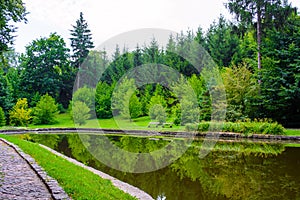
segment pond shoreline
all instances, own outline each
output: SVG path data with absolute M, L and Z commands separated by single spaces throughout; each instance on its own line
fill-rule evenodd
M 195 137 L 210 139 L 226 138 L 241 139 L 250 139 L 263 140 L 286 141 L 295 141 L 300 142 L 300 136 L 275 135 L 252 134 L 247 136 L 239 133 L 225 132 L 207 132 L 203 133 L 189 132 L 182 131 L 178 132 L 173 131 L 147 130 L 130 130 L 110 129 L 88 128 L 36 128 L 34 129 L 12 129 L 0 130 L 0 134 L 12 135 L 13 134 L 38 133 L 36 134 L 49 133 L 63 133 L 61 132 L 70 133 L 78 132 L 81 133 L 108 134 L 119 134 L 124 135 L 129 134 L 143 136 L 169 136 L 186 138 L 187 137 Z
M 86 165 L 80 162 L 75 159 L 68 157 L 44 145 L 40 144 L 39 144 L 41 147 L 62 158 L 70 162 L 87 170 L 99 176 L 104 179 L 109 180 L 111 181 L 113 185 L 126 193 L 130 194 L 131 196 L 135 197 L 140 200 L 153 200 L 153 199 L 149 194 L 142 190 L 134 186 L 124 182 L 101 171 Z

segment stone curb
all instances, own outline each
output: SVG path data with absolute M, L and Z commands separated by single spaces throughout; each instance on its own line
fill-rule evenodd
M 0 130 L 0 134 L 13 134 L 36 133 L 59 133 L 63 132 L 68 133 L 79 132 L 109 134 L 126 134 L 156 136 L 163 135 L 167 136 L 186 137 L 196 136 L 201 137 L 205 137 L 209 135 L 213 137 L 234 138 L 251 139 L 274 140 L 283 141 L 300 141 L 300 136 L 273 135 L 253 134 L 248 136 L 237 133 L 225 132 L 207 132 L 203 133 L 195 132 L 183 132 L 185 131 L 179 132 L 166 131 L 136 130 L 128 130 L 110 129 L 88 128 L 39 128 L 35 129 L 20 129 L 12 130 L 14 129 L 6 130 Z
M 47 174 L 43 169 L 43 168 L 38 165 L 32 157 L 25 153 L 16 145 L 2 138 L 0 138 L 0 140 L 8 145 L 15 150 L 20 157 L 26 161 L 26 162 L 30 167 L 37 175 L 45 185 L 49 191 L 51 195 L 54 200 L 71 200 L 71 199 L 59 185 L 57 181 L 51 177 L 47 175 Z
M 72 163 L 90 171 L 104 179 L 110 180 L 114 186 L 118 188 L 126 193 L 130 194 L 132 196 L 137 198 L 141 200 L 153 200 L 153 199 L 150 195 L 136 187 L 133 186 L 127 183 L 121 181 L 105 173 L 88 166 L 87 166 L 76 160 L 66 156 L 48 147 L 41 144 L 40 145 L 40 146 L 48 150 L 52 153 L 63 158 Z

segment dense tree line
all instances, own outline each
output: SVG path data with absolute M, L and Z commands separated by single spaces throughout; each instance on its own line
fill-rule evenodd
M 213 113 L 211 96 L 205 73 L 196 69 L 190 60 L 184 58 L 180 55 L 193 50 L 193 43 L 199 44 L 208 52 L 220 71 L 226 91 L 227 105 L 226 121 L 232 121 L 259 118 L 270 118 L 288 126 L 299 126 L 300 112 L 300 17 L 296 10 L 286 1 L 253 0 L 249 1 L 239 0 L 229 0 L 226 6 L 237 19 L 236 21 L 228 21 L 222 15 L 205 31 L 200 28 L 195 32 L 191 31 L 183 32 L 177 35 L 170 35 L 168 44 L 164 47 L 160 47 L 155 37 L 149 45 L 137 44 L 136 49 L 130 52 L 126 49 L 120 50 L 118 44 L 113 55 L 108 55 L 105 51 L 93 50 L 92 35 L 82 13 L 71 31 L 71 41 L 72 52 L 67 48 L 64 39 L 55 33 L 51 33 L 49 37 L 37 39 L 28 45 L 24 54 L 18 55 L 12 51 L 6 53 L 1 49 L 3 56 L 0 73 L 0 120 L 2 109 L 8 119 L 9 113 L 20 99 L 25 98 L 28 102 L 28 107 L 33 108 L 40 105 L 41 97 L 47 94 L 57 102 L 57 109 L 63 112 L 70 104 L 76 107 L 73 112 L 85 111 L 85 118 L 94 117 L 93 110 L 98 118 L 109 118 L 115 115 L 120 115 L 125 118 L 130 119 L 148 115 L 154 120 L 163 122 L 168 118 L 172 119 L 177 124 L 184 124 L 198 120 L 209 121 Z M 161 80 L 172 80 L 169 73 L 162 73 L 158 70 L 160 66 L 167 66 L 182 74 L 178 79 L 181 84 L 172 84 L 168 88 L 162 84 L 148 84 L 136 87 L 139 80 L 123 76 L 129 71 L 139 66 L 149 64 L 152 68 L 151 73 L 145 72 L 137 75 L 141 79 L 159 74 Z M 188 86 L 193 89 L 196 101 L 178 96 L 179 91 L 188 91 Z M 16 21 L 25 20 L 25 7 L 23 13 Z M 75 82 L 73 99 L 72 94 Z

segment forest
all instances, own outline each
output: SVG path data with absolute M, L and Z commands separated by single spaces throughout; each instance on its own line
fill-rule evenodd
M 8 22 L 26 22 L 27 13 L 25 5 L 21 0 L 5 2 L 1 8 L 0 31 L 0 125 L 25 126 L 30 123 L 39 124 L 50 124 L 55 123 L 55 114 L 69 112 L 79 117 L 74 122 L 83 123 L 87 119 L 96 117 L 100 119 L 110 118 L 119 115 L 125 119 L 133 119 L 148 115 L 152 119 L 161 122 L 171 119 L 176 124 L 184 125 L 191 122 L 196 118 L 200 121 L 210 121 L 213 113 L 212 104 L 212 98 L 207 83 L 205 71 L 199 72 L 190 62 L 174 52 L 183 52 L 190 51 L 193 43 L 197 43 L 210 55 L 220 72 L 226 92 L 226 121 L 231 122 L 250 120 L 268 119 L 282 124 L 286 127 L 300 127 L 300 16 L 298 10 L 285 0 L 230 0 L 224 5 L 235 19 L 229 22 L 222 14 L 211 24 L 207 31 L 200 27 L 195 31 L 191 30 L 183 31 L 177 35 L 170 35 L 168 44 L 162 47 L 154 37 L 149 45 L 137 44 L 135 50 L 130 51 L 121 44 L 117 44 L 113 55 L 108 55 L 105 49 L 96 50 L 93 41 L 93 34 L 82 12 L 70 31 L 70 41 L 66 41 L 53 30 L 48 37 L 36 39 L 26 46 L 26 53 L 18 54 L 13 48 L 14 33 L 18 30 Z M 180 73 L 179 84 L 171 84 L 169 88 L 159 84 L 147 84 L 136 88 L 135 80 L 123 75 L 129 71 L 141 65 L 153 66 L 153 72 L 159 66 L 168 66 Z M 184 91 L 187 86 L 192 87 L 196 96 L 196 102 L 188 99 L 181 100 L 173 91 Z M 78 84 L 78 77 L 85 80 L 92 80 L 82 85 Z M 197 107 L 183 117 L 185 109 Z M 170 74 L 162 74 L 164 79 L 169 79 Z M 118 85 L 119 90 L 114 93 L 114 88 Z M 67 48 L 67 42 L 71 44 L 71 49 Z M 126 98 L 130 98 L 129 105 Z

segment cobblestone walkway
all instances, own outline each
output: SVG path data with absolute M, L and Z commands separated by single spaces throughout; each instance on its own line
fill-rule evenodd
M 3 200 L 47 200 L 52 199 L 49 191 L 44 184 L 36 174 L 30 167 L 22 157 L 11 147 L 4 143 L 5 142 L 0 141 L 0 199 Z

